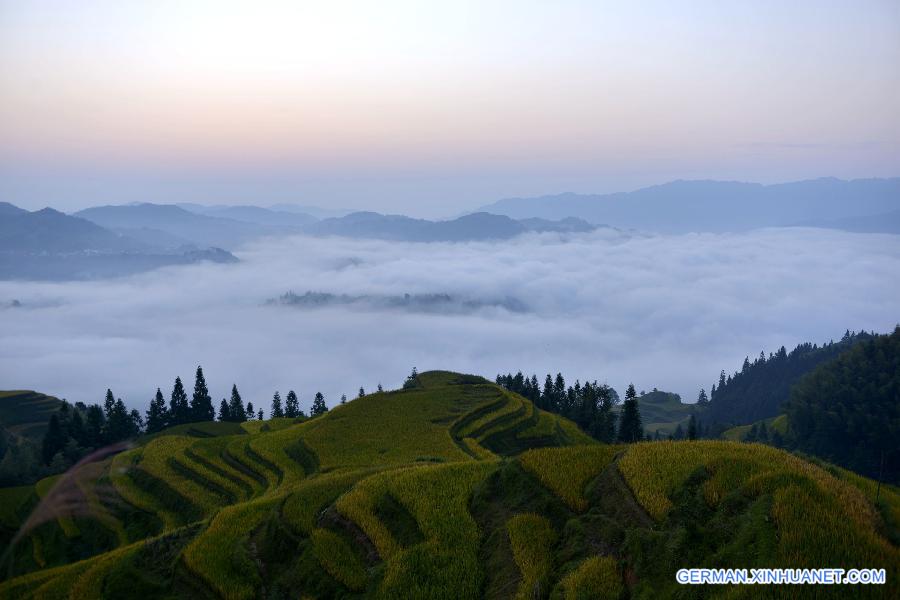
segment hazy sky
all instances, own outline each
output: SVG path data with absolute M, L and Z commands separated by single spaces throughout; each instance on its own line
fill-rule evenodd
M 228 265 L 202 264 L 164 269 L 128 278 L 95 282 L 0 282 L 0 381 L 5 389 L 35 389 L 77 401 L 101 402 L 107 386 L 133 406 L 144 408 L 158 385 L 168 394 L 176 374 L 191 384 L 196 365 L 202 363 L 216 404 L 236 382 L 245 399 L 268 409 L 272 393 L 296 389 L 306 410 L 317 389 L 333 404 L 344 392 L 352 397 L 359 386 L 398 388 L 411 369 L 450 369 L 487 375 L 519 369 L 540 374 L 561 371 L 569 378 L 606 380 L 622 394 L 630 381 L 640 389 L 670 389 L 693 401 L 701 385 L 708 390 L 721 369 L 737 370 L 745 357 L 806 341 L 838 340 L 846 328 L 891 332 L 898 319 L 900 249 L 895 236 L 810 229 L 772 229 L 740 234 L 694 234 L 678 236 L 633 236 L 602 231 L 580 235 L 533 234 L 498 243 L 411 244 L 364 240 L 295 237 L 261 242 L 238 252 L 242 262 Z M 289 291 L 388 295 L 449 293 L 464 299 L 488 302 L 513 296 L 527 307 L 522 313 L 489 308 L 467 314 L 422 314 L 337 307 L 316 309 L 264 305 L 265 300 Z M 14 298 L 23 306 L 8 308 Z
M 900 7 L 896 0 L 707 2 L 491 1 L 230 2 L 225 0 L 0 1 L 0 198 L 32 209 L 49 204 L 67 210 L 98 203 L 136 200 L 265 203 L 286 201 L 396 211 L 428 216 L 452 214 L 502 197 L 573 191 L 614 191 L 679 178 L 724 178 L 770 182 L 831 175 L 844 178 L 900 174 Z

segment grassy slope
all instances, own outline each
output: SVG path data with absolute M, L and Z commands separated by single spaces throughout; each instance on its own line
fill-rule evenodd
M 652 435 L 658 430 L 663 434 L 667 435 L 674 432 L 678 424 L 682 424 L 683 429 L 687 427 L 687 422 L 694 408 L 693 404 L 683 404 L 677 394 L 660 391 L 646 393 L 638 398 L 639 406 L 645 431 Z M 617 405 L 617 410 L 621 410 L 621 405 Z
M 42 438 L 51 414 L 57 410 L 62 401 L 54 397 L 27 390 L 15 390 L 13 391 L 0 391 L 0 425 L 12 433 L 38 441 Z
M 339 597 L 423 598 L 606 597 L 656 598 L 678 594 L 673 571 L 682 566 L 885 566 L 895 582 L 900 494 L 883 486 L 877 507 L 872 501 L 874 483 L 846 471 L 816 466 L 770 447 L 724 442 L 647 443 L 628 446 L 598 446 L 563 419 L 538 411 L 528 402 L 480 378 L 443 372 L 420 374 L 418 388 L 369 395 L 304 422 L 280 421 L 239 428 L 206 426 L 208 437 L 185 430 L 158 436 L 74 478 L 84 495 L 69 538 L 62 529 L 68 515 L 58 514 L 13 549 L 12 569 L 21 575 L 0 584 L 0 598 L 59 597 L 222 598 Z M 764 590 L 769 597 L 846 597 L 849 588 Z M 6 499 L 22 502 L 40 495 L 27 489 L 0 491 Z M 110 532 L 94 551 L 114 549 L 91 557 L 91 530 Z M 851 590 L 862 596 L 889 597 L 889 587 Z M 14 510 L 2 514 L 8 527 L 21 516 Z M 717 590 L 736 597 L 750 596 L 744 589 Z M 82 552 L 60 552 L 80 545 Z

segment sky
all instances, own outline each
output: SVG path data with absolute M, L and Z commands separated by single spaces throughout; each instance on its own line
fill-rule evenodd
M 627 190 L 675 179 L 734 179 L 767 183 L 825 176 L 848 178 L 900 175 L 900 4 L 892 0 L 757 2 L 447 1 L 317 2 L 160 0 L 0 1 L 0 198 L 32 210 L 48 205 L 64 210 L 131 201 L 273 204 L 283 202 L 397 212 L 426 217 L 451 216 L 504 197 Z
M 202 365 L 216 406 L 236 383 L 244 399 L 268 411 L 273 392 L 295 389 L 305 410 L 318 390 L 331 406 L 345 393 L 352 399 L 359 387 L 397 389 L 411 369 L 448 369 L 494 377 L 499 372 L 562 373 L 569 379 L 606 381 L 622 394 L 631 381 L 639 390 L 668 389 L 693 402 L 702 386 L 708 391 L 721 370 L 738 370 L 744 358 L 806 342 L 838 340 L 847 328 L 891 332 L 898 321 L 900 246 L 893 235 L 848 233 L 833 230 L 780 228 L 739 234 L 638 235 L 604 230 L 579 235 L 531 234 L 496 243 L 416 244 L 342 238 L 288 237 L 256 243 L 236 252 L 242 262 L 174 267 L 116 280 L 60 283 L 0 281 L 0 381 L 6 389 L 34 389 L 74 401 L 101 402 L 108 387 L 130 406 L 143 410 L 159 386 L 167 396 L 177 375 L 191 387 L 196 366 Z M 485 308 L 434 314 L 340 306 L 314 309 L 265 304 L 289 290 L 355 295 L 449 294 L 462 300 L 480 301 Z M 523 310 L 510 312 L 495 305 L 506 298 L 520 301 Z

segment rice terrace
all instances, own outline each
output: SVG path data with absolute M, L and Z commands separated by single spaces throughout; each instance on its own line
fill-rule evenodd
M 79 465 L 68 473 L 24 487 L 2 489 L 3 506 L 4 570 L 12 576 L 0 585 L 2 598 L 225 598 L 230 599 L 332 597 L 427 598 L 628 598 L 679 597 L 673 571 L 684 564 L 723 567 L 808 567 L 851 564 L 885 568 L 889 582 L 899 575 L 900 494 L 891 486 L 882 486 L 877 504 L 873 502 L 874 482 L 839 468 L 811 463 L 769 446 L 723 441 L 644 442 L 614 445 L 596 443 L 567 419 L 541 411 L 530 401 L 478 376 L 428 371 L 400 390 L 368 394 L 313 418 L 287 418 L 175 428 L 141 439 L 130 449 Z M 842 597 L 841 590 L 774 587 L 764 589 L 723 589 L 727 597 Z M 872 598 L 889 598 L 892 591 L 883 585 L 861 590 Z

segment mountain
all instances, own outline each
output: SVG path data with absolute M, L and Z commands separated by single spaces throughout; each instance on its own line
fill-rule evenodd
M 46 208 L 33 212 L 23 211 L 19 213 L 6 212 L 0 215 L 0 252 L 45 253 L 68 253 L 85 251 L 102 252 L 119 252 L 147 250 L 145 245 L 110 231 L 85 219 L 69 216 L 50 208 Z
M 345 216 L 355 211 L 348 209 L 340 209 L 324 208 L 316 206 L 285 203 L 280 203 L 266 207 L 270 210 L 280 212 L 299 213 L 309 215 L 317 219 L 334 218 Z
M 885 213 L 865 216 L 846 217 L 839 219 L 828 220 L 822 219 L 809 221 L 796 224 L 800 226 L 833 229 L 859 233 L 879 233 L 900 234 L 900 210 L 896 210 Z
M 286 231 L 282 228 L 193 213 L 173 205 L 145 204 L 93 207 L 78 212 L 74 215 L 88 220 L 108 229 L 126 231 L 143 228 L 155 229 L 188 241 L 192 244 L 201 247 L 211 246 L 227 249 L 233 249 L 244 243 L 269 235 L 275 235 Z
M 107 598 L 280 598 L 284 597 L 471 598 L 683 598 L 675 573 L 684 566 L 885 568 L 887 582 L 895 582 L 900 564 L 897 522 L 884 516 L 900 509 L 900 495 L 893 486 L 881 486 L 879 503 L 873 503 L 875 482 L 841 470 L 829 471 L 773 447 L 725 442 L 663 442 L 616 445 L 593 444 L 569 420 L 537 410 L 532 403 L 477 376 L 430 371 L 410 377 L 404 389 L 366 395 L 311 419 L 285 419 L 201 425 L 202 436 L 186 435 L 183 429 L 139 439 L 134 447 L 84 466 L 76 473 L 30 486 L 0 489 L 0 534 L 5 543 L 0 597 L 24 599 L 48 597 Z M 854 589 L 874 598 L 891 598 L 890 584 L 861 586 L 791 586 L 786 598 L 844 598 Z M 747 588 L 728 584 L 715 590 L 730 596 L 748 595 Z
M 713 385 L 708 404 L 702 412 L 704 422 L 715 424 L 742 425 L 777 416 L 783 412 L 783 405 L 789 398 L 792 386 L 818 366 L 833 359 L 859 342 L 870 339 L 874 336 L 866 332 L 853 333 L 848 331 L 838 343 L 830 342 L 821 346 L 809 343 L 800 344 L 789 352 L 783 347 L 766 357 L 763 353 L 751 362 L 747 357 L 741 369 L 726 377 L 725 370 L 721 372 L 718 383 Z
M 242 206 L 215 206 L 209 207 L 193 204 L 183 204 L 177 206 L 194 213 L 208 216 L 225 218 L 238 221 L 279 228 L 301 228 L 317 221 L 317 217 L 301 212 L 278 210 L 246 205 Z
M 880 214 L 900 209 L 900 178 L 843 181 L 832 177 L 814 180 L 772 185 L 715 181 L 677 181 L 630 192 L 596 195 L 584 195 L 569 193 L 543 197 L 505 199 L 486 206 L 482 210 L 519 219 L 534 217 L 552 219 L 574 216 L 596 224 L 603 223 L 622 228 L 635 228 L 666 233 L 743 231 L 763 227 L 779 227 L 820 220 L 835 220 Z
M 30 212 L 8 205 L 0 209 L 0 279 L 55 280 L 91 279 L 126 275 L 166 266 L 189 264 L 202 261 L 233 262 L 238 260 L 226 251 L 215 248 L 204 249 L 172 245 L 176 240 L 162 236 L 167 245 L 154 245 L 155 240 L 152 234 L 135 237 L 112 231 L 83 218 L 67 215 L 49 208 Z M 133 233 L 143 230 L 129 230 Z
M 517 221 L 506 216 L 480 212 L 445 221 L 432 221 L 397 215 L 384 215 L 373 212 L 358 212 L 338 218 L 324 219 L 305 228 L 304 232 L 315 235 L 329 235 L 413 242 L 459 242 L 509 239 L 527 232 L 574 232 L 593 231 L 596 227 L 582 220 L 573 218 L 556 221 L 541 219 L 531 219 Z
M 29 212 L 27 211 L 7 202 L 0 202 L 0 217 L 6 217 L 24 214 Z

